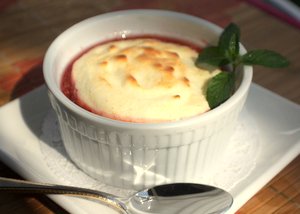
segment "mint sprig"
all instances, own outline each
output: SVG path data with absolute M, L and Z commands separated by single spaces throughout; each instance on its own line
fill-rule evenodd
M 273 51 L 267 50 L 253 50 L 248 52 L 241 57 L 241 62 L 246 65 L 260 65 L 268 67 L 275 68 L 285 67 L 289 65 L 289 62 L 279 54 Z
M 221 35 L 219 39 L 218 46 L 217 48 L 230 60 L 232 61 L 235 60 L 239 53 L 239 46 L 240 34 L 240 30 L 237 25 L 236 25 L 232 23 L 228 25 Z
M 232 95 L 234 87 L 234 79 L 233 75 L 235 75 L 231 72 L 222 72 L 217 75 L 213 77 L 211 81 L 209 81 L 207 91 L 207 100 L 211 108 L 215 108 L 216 107 L 221 103 L 225 101 Z
M 281 55 L 273 51 L 267 50 L 253 50 L 241 55 L 239 51 L 240 31 L 239 27 L 235 24 L 231 22 L 224 30 L 220 36 L 217 46 L 210 46 L 203 49 L 196 60 L 196 66 L 210 70 L 213 70 L 217 68 L 226 67 L 226 71 L 223 70 L 209 81 L 207 86 L 206 97 L 211 110 L 224 102 L 234 93 L 236 78 L 237 67 L 244 65 L 259 65 L 272 68 L 281 68 L 289 65 L 289 61 Z

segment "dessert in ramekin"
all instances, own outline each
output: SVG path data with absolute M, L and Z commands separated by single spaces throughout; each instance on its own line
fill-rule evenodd
M 241 78 L 235 93 L 227 101 L 216 108 L 201 114 L 180 119 L 172 120 L 140 122 L 135 120 L 131 121 L 125 121 L 94 114 L 79 106 L 66 97 L 60 87 L 64 72 L 69 64 L 81 53 L 88 48 L 105 41 L 121 38 L 143 35 L 153 35 L 161 37 L 177 39 L 201 46 L 215 43 L 222 30 L 217 26 L 202 19 L 188 15 L 174 12 L 157 10 L 130 10 L 108 13 L 87 19 L 73 26 L 61 34 L 51 45 L 46 54 L 44 62 L 44 75 L 49 91 L 49 96 L 53 107 L 57 114 L 64 144 L 68 154 L 75 164 L 90 176 L 106 184 L 123 188 L 137 189 L 162 183 L 177 182 L 189 182 L 196 181 L 204 175 L 208 176 L 215 171 L 222 158 L 236 121 L 245 101 L 252 79 L 252 68 L 248 66 L 243 67 Z M 241 44 L 241 54 L 246 52 Z
M 105 117 L 121 121 L 147 123 L 174 121 L 184 119 L 201 114 L 210 110 L 208 102 L 206 99 L 206 90 L 209 80 L 216 75 L 221 72 L 219 68 L 208 70 L 196 66 L 195 60 L 201 50 L 201 48 L 183 41 L 175 40 L 170 38 L 147 35 L 134 36 L 102 42 L 84 51 L 70 63 L 63 75 L 61 82 L 61 88 L 63 92 L 70 100 L 87 110 Z

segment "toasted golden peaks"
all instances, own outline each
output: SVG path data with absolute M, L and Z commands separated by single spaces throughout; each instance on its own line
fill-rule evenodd
M 197 115 L 209 110 L 205 95 L 206 85 L 207 81 L 219 71 L 209 72 L 198 68 L 193 64 L 198 53 L 194 50 L 187 46 L 162 41 L 154 39 L 141 39 L 124 40 L 111 42 L 98 46 L 89 51 L 75 62 L 72 73 L 79 97 L 96 112 L 110 117 L 128 121 L 143 122 L 163 121 L 176 120 Z
M 180 58 L 177 53 L 172 51 L 168 51 L 151 47 L 152 45 L 155 46 L 159 43 L 156 41 L 145 40 L 145 44 L 140 46 L 126 47 L 123 49 L 117 51 L 118 44 L 110 45 L 108 49 L 113 55 L 108 58 L 110 59 L 105 58 L 104 60 L 99 63 L 103 65 L 104 61 L 106 65 L 109 73 L 108 63 L 112 64 L 115 68 L 124 65 L 115 65 L 121 63 L 126 63 L 127 67 L 122 69 L 124 73 L 128 77 L 127 80 L 130 83 L 135 83 L 132 85 L 138 86 L 144 88 L 154 87 L 159 85 L 164 87 L 168 87 L 176 81 L 176 77 L 173 73 L 176 67 L 181 67 L 180 63 Z M 148 82 L 143 79 L 147 77 L 145 70 L 150 73 L 157 78 L 148 79 L 149 81 L 152 80 L 152 82 Z

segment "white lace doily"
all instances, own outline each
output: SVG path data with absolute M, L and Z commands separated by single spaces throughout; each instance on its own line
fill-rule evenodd
M 255 125 L 246 113 L 239 120 L 233 135 L 228 143 L 230 144 L 225 156 L 224 161 L 221 165 L 217 173 L 211 177 L 204 177 L 203 180 L 196 182 L 217 186 L 226 190 L 229 191 L 238 183 L 249 175 L 254 168 L 256 164 L 257 155 L 259 151 L 259 140 Z M 42 126 L 42 133 L 40 137 L 40 144 L 42 153 L 45 161 L 48 167 L 61 182 L 61 184 L 83 187 L 99 190 L 121 196 L 127 196 L 133 193 L 133 191 L 121 189 L 106 185 L 90 177 L 75 166 L 68 156 L 64 148 L 59 130 L 58 122 L 55 114 L 53 110 L 50 110 L 44 120 Z

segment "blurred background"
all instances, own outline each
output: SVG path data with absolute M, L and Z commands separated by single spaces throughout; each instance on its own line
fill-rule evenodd
M 55 37 L 72 25 L 86 18 L 107 12 L 126 9 L 138 9 L 145 8 L 171 10 L 186 13 L 206 19 L 222 27 L 234 21 L 241 29 L 241 41 L 248 50 L 257 49 L 268 49 L 276 51 L 287 57 L 291 62 L 290 67 L 276 70 L 259 67 L 254 67 L 254 82 L 300 105 L 300 23 L 299 0 L 157 0 L 17 0 L 0 0 L 0 106 L 1 106 L 43 84 L 42 65 L 44 55 L 48 47 Z M 238 214 L 247 213 L 300 213 L 300 160 L 299 156 L 293 162 L 269 183 L 240 210 Z M 53 213 L 65 213 L 62 209 L 45 197 L 38 198 L 34 196 L 26 197 L 0 194 L 0 213 L 42 213 L 46 214 Z M 15 173 L 0 162 L 0 176 L 18 177 Z

